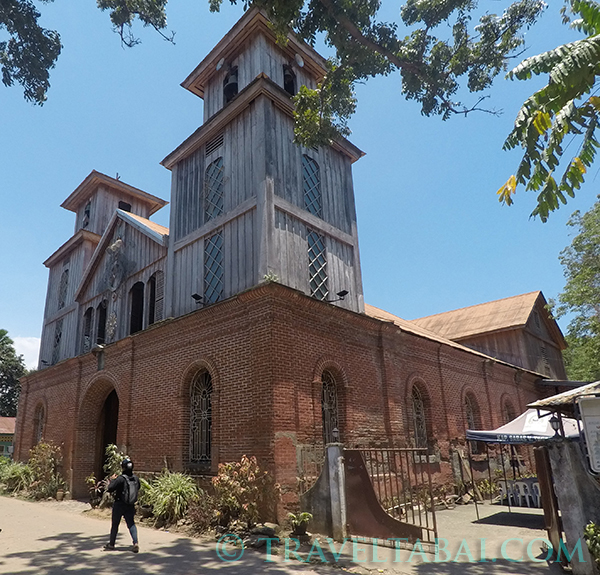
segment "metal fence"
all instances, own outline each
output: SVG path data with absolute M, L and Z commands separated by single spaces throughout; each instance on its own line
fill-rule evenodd
M 302 445 L 298 447 L 298 489 L 300 495 L 307 492 L 316 482 L 320 475 L 324 466 L 325 454 L 324 446 L 321 444 L 316 444 L 312 445 Z
M 375 449 L 361 448 L 360 451 L 379 503 L 388 514 L 400 521 L 420 527 L 423 531 L 423 540 L 433 542 L 437 536 L 437 527 L 436 523 L 429 457 L 425 448 L 381 448 Z

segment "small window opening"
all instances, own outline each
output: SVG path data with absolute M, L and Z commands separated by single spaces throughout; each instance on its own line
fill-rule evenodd
M 287 65 L 283 65 L 284 85 L 284 90 L 291 96 L 295 96 L 297 91 L 296 84 L 296 76 L 291 66 Z
M 224 104 L 228 104 L 238 93 L 238 70 L 237 66 L 231 68 L 225 77 L 223 84 L 223 88 Z
M 131 212 L 131 204 L 128 203 L 123 201 L 119 201 L 118 207 L 122 210 L 127 212 Z
M 87 228 L 89 224 L 91 211 L 91 202 L 90 200 L 85 207 L 84 211 L 84 215 L 82 225 L 83 228 Z
M 91 340 L 94 309 L 91 307 L 86 310 L 84 317 L 83 340 L 83 353 L 89 352 L 91 348 Z
M 131 288 L 131 305 L 130 328 L 130 334 L 133 334 L 143 329 L 144 290 L 144 286 L 143 282 L 138 282 Z

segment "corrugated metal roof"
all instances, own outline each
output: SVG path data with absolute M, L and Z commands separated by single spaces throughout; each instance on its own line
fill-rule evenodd
M 579 396 L 597 393 L 600 393 L 600 380 L 574 389 L 569 390 L 553 396 L 544 399 L 538 400 L 528 405 L 528 407 L 535 408 L 560 408 L 565 406 L 569 412 L 575 398 Z
M 420 327 L 436 333 L 448 339 L 457 340 L 479 334 L 525 326 L 538 298 L 541 294 L 540 290 L 524 294 L 463 308 L 412 320 L 411 323 Z
M 0 434 L 14 434 L 15 429 L 16 417 L 8 417 L 0 416 Z

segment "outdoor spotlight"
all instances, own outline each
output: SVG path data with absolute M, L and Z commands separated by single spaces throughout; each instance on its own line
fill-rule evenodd
M 560 419 L 554 414 L 553 414 L 549 421 L 551 426 L 555 433 L 555 437 L 560 437 L 559 433 L 560 425 Z
M 334 441 L 334 443 L 339 443 L 339 431 L 337 427 L 332 430 L 332 434 Z
M 200 304 L 202 300 L 202 296 L 201 296 L 197 293 L 195 293 L 190 296 L 195 300 L 196 304 Z
M 339 297 L 337 299 L 327 300 L 323 300 L 329 303 L 331 303 L 339 301 L 343 301 L 348 294 L 349 294 L 349 290 L 342 290 L 338 292 L 335 294 Z

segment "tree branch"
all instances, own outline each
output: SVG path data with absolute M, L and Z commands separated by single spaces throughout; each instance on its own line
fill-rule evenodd
M 331 0 L 319 0 L 321 4 L 325 7 L 330 16 L 336 20 L 348 33 L 355 41 L 386 58 L 394 65 L 399 68 L 415 74 L 419 74 L 420 70 L 418 66 L 410 62 L 403 60 L 389 50 L 363 35 L 356 25 L 341 11 L 336 10 L 335 6 Z

